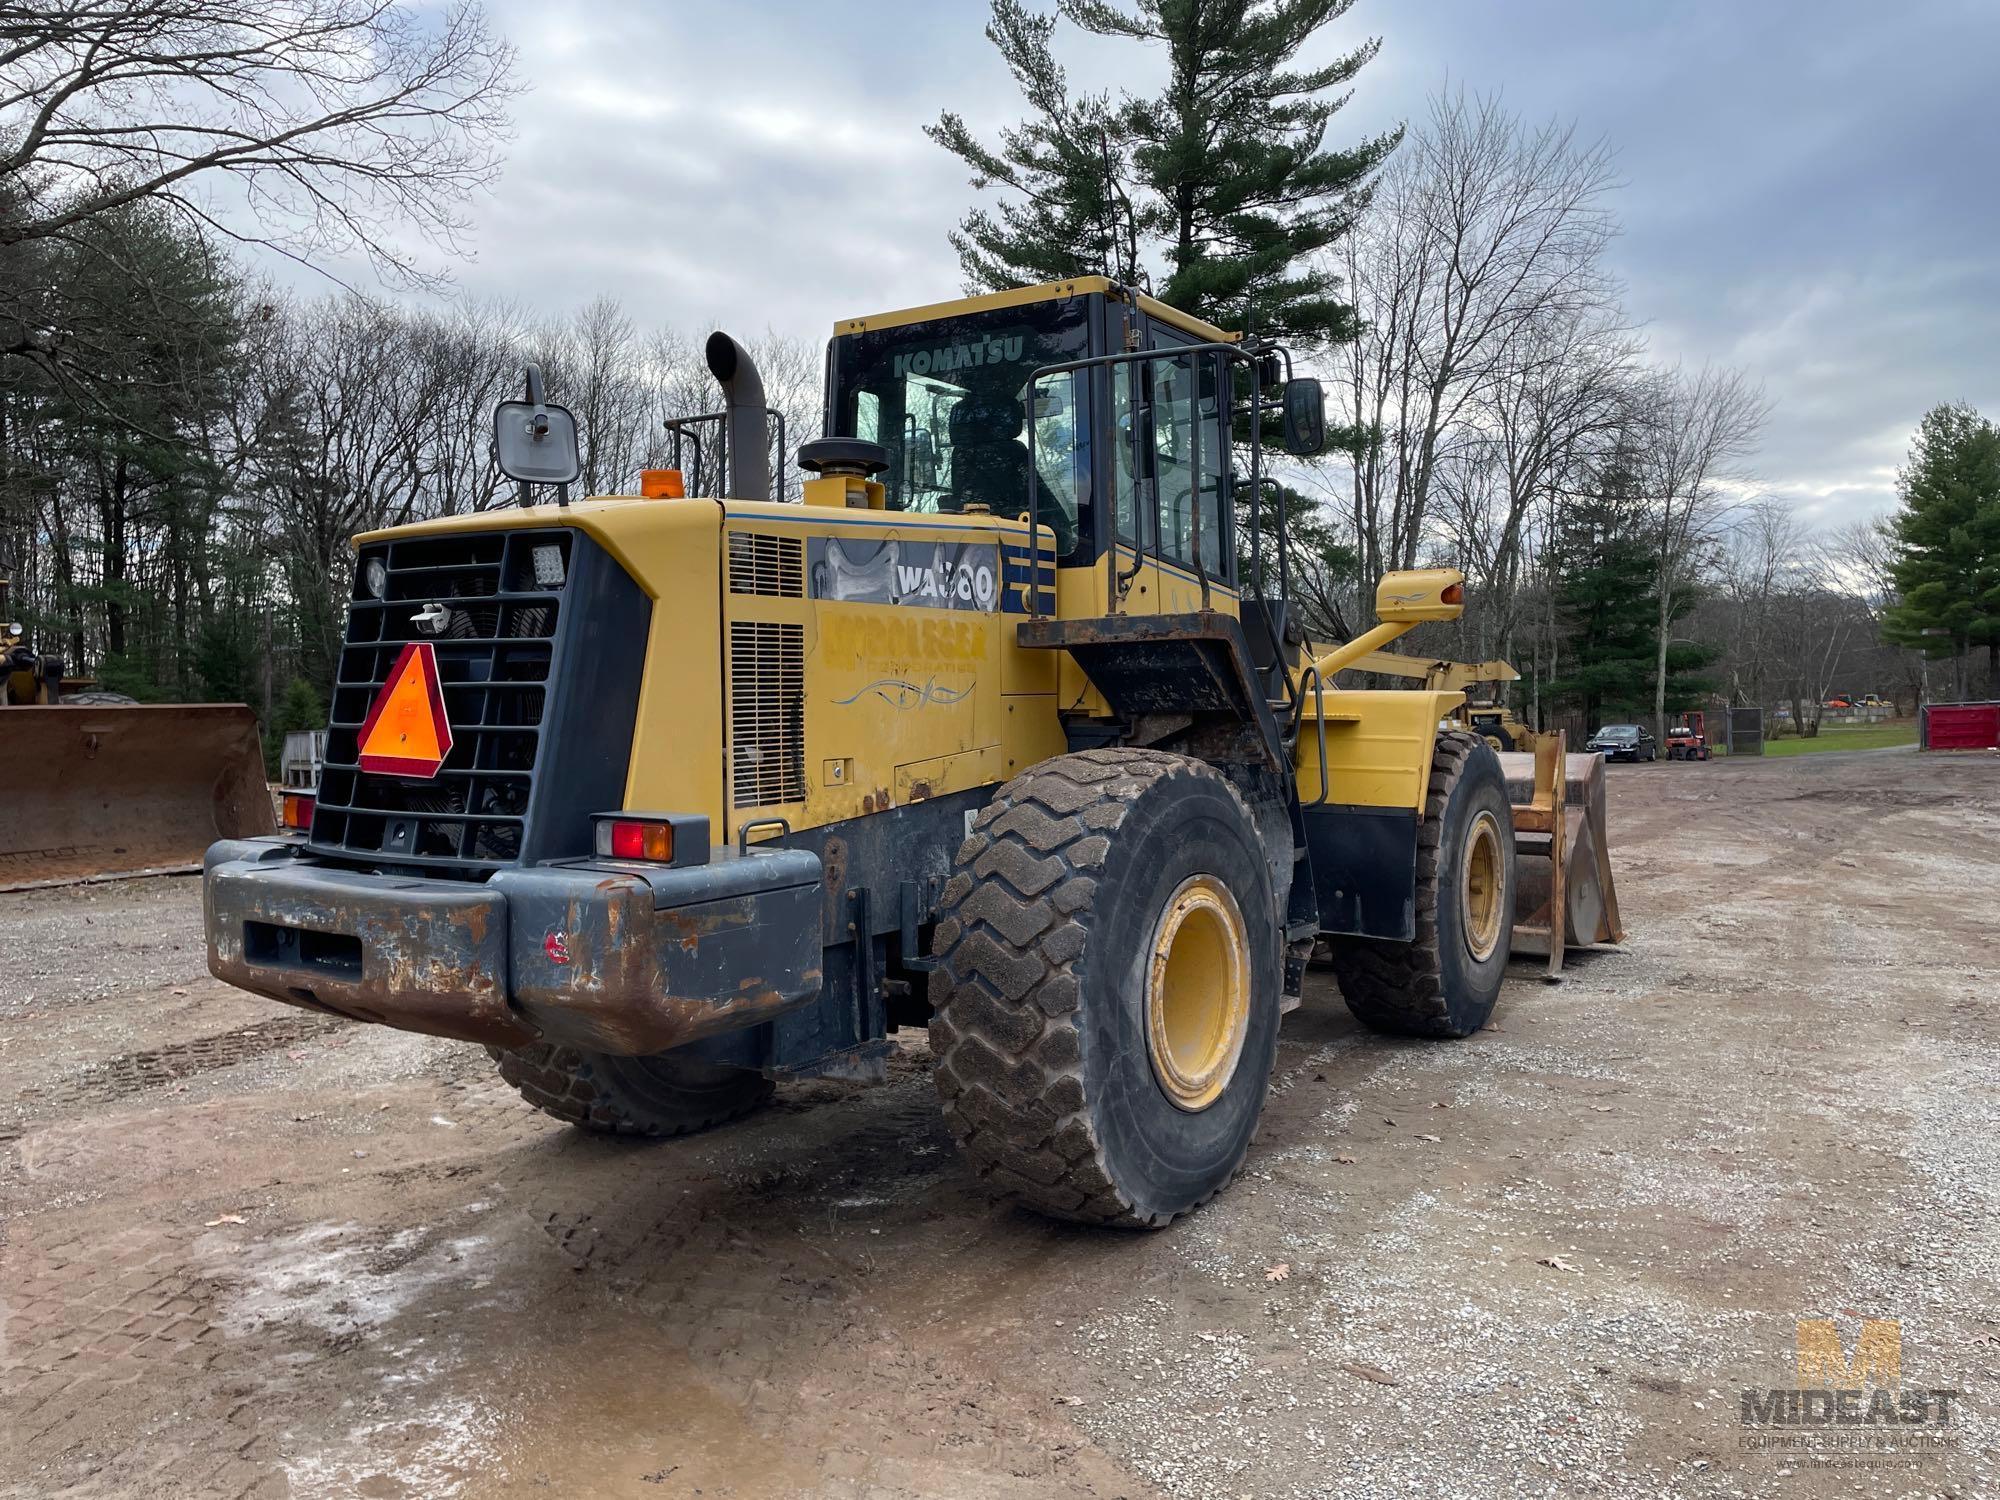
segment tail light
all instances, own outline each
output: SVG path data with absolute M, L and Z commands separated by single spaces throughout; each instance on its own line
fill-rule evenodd
M 619 859 L 671 863 L 674 851 L 674 831 L 671 825 L 663 822 L 616 819 L 598 823 L 598 855 Z
M 309 830 L 313 819 L 316 797 L 309 793 L 285 793 L 282 798 L 282 823 L 284 827 L 297 830 Z
M 618 812 L 595 815 L 594 848 L 599 858 L 683 866 L 707 864 L 709 857 L 709 819 L 700 815 Z

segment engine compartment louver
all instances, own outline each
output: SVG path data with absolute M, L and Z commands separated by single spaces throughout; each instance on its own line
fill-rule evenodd
M 799 598 L 804 596 L 804 547 L 801 538 L 748 532 L 729 532 L 727 542 L 729 592 L 733 594 L 789 598 Z
M 803 701 L 804 697 L 804 626 L 797 624 L 763 621 L 733 621 L 730 625 L 730 751 L 732 804 L 736 809 L 780 805 L 804 799 Z

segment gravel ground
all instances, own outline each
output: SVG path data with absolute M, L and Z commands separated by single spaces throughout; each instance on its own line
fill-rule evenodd
M 1359 1031 L 1322 975 L 1288 1023 L 1265 1125 L 1244 1180 L 1189 1222 L 1143 1237 L 1057 1227 L 990 1202 L 962 1172 L 937 1121 L 922 1040 L 910 1038 L 884 1086 L 794 1085 L 762 1115 L 713 1135 L 654 1147 L 581 1138 L 519 1104 L 477 1049 L 322 1019 L 237 995 L 204 976 L 196 883 L 161 879 L 0 896 L 9 963 L 0 985 L 0 1495 L 383 1496 L 551 1494 L 753 1496 L 1961 1496 L 2000 1494 L 1991 1398 L 2000 1369 L 2000 1088 L 1992 989 L 2000 808 L 1995 759 L 1830 754 L 1787 761 L 1612 768 L 1612 830 L 1629 943 L 1576 961 L 1563 985 L 1511 979 L 1492 1028 L 1463 1044 L 1392 1043 Z M 1831 1318 L 1852 1353 L 1864 1318 L 1900 1319 L 1902 1390 L 1959 1390 L 1949 1429 L 1904 1429 L 1890 1451 L 1771 1449 L 1741 1419 L 1742 1392 L 1794 1387 L 1798 1319 Z

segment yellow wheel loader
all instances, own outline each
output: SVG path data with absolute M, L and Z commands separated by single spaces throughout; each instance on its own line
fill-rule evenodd
M 1325 443 L 1321 393 L 1274 343 L 1235 337 L 1104 279 L 1081 279 L 838 323 L 828 355 L 824 436 L 803 446 L 804 503 L 777 503 L 764 390 L 745 350 L 720 333 L 706 347 L 726 404 L 708 419 L 725 452 L 726 495 L 683 499 L 679 473 L 645 474 L 638 495 L 575 500 L 575 424 L 529 370 L 526 395 L 495 413 L 494 453 L 524 505 L 361 535 L 313 822 L 305 844 L 229 839 L 208 851 L 205 895 L 210 968 L 225 981 L 297 1005 L 487 1045 L 505 1078 L 549 1114 L 592 1130 L 664 1137 L 742 1114 L 783 1077 L 879 1077 L 897 1028 L 928 1027 L 944 1114 L 972 1167 L 995 1188 L 1052 1215 L 1106 1225 L 1161 1226 L 1222 1190 L 1242 1165 L 1264 1104 L 1282 1014 L 1297 1004 L 1307 958 L 1324 938 L 1354 1014 L 1388 1033 L 1459 1038 L 1485 1024 L 1510 954 L 1517 896 L 1515 818 L 1499 759 L 1476 734 L 1439 726 L 1464 700 L 1460 690 L 1344 691 L 1332 676 L 1421 621 L 1456 618 L 1462 583 L 1448 570 L 1393 574 L 1380 584 L 1375 629 L 1325 653 L 1308 649 L 1288 603 L 1289 539 L 1253 524 L 1240 565 L 1237 529 L 1268 503 L 1267 436 L 1304 455 Z
M 92 679 L 65 676 L 62 659 L 34 650 L 19 623 L 7 621 L 7 582 L 0 579 L 0 709 L 0 892 L 104 876 L 199 869 L 205 849 L 218 838 L 269 835 L 276 828 L 254 717 L 244 705 L 141 705 L 125 695 L 97 690 Z
M 1384 651 L 1369 651 L 1350 665 L 1355 670 L 1424 681 L 1429 688 L 1463 690 L 1479 685 L 1500 684 L 1518 679 L 1519 673 L 1507 662 L 1495 660 L 1474 664 L 1445 660 L 1431 660 Z M 1482 737 L 1495 751 L 1533 753 L 1538 735 L 1518 720 L 1504 703 L 1466 699 L 1452 714 L 1453 720 Z

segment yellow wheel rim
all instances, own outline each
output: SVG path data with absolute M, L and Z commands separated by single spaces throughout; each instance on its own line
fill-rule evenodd
M 1145 996 L 1148 1045 L 1154 1073 L 1163 1091 L 1177 1107 L 1193 1113 L 1207 1108 L 1223 1093 L 1240 1058 L 1248 1027 L 1251 979 L 1247 930 L 1239 907 L 1225 886 L 1209 875 L 1196 875 L 1180 884 L 1154 930 Z
M 1505 864 L 1497 821 L 1490 812 L 1481 811 L 1475 818 L 1468 836 L 1462 867 L 1461 913 L 1466 945 L 1475 962 L 1489 958 L 1498 946 L 1504 915 L 1503 909 Z

